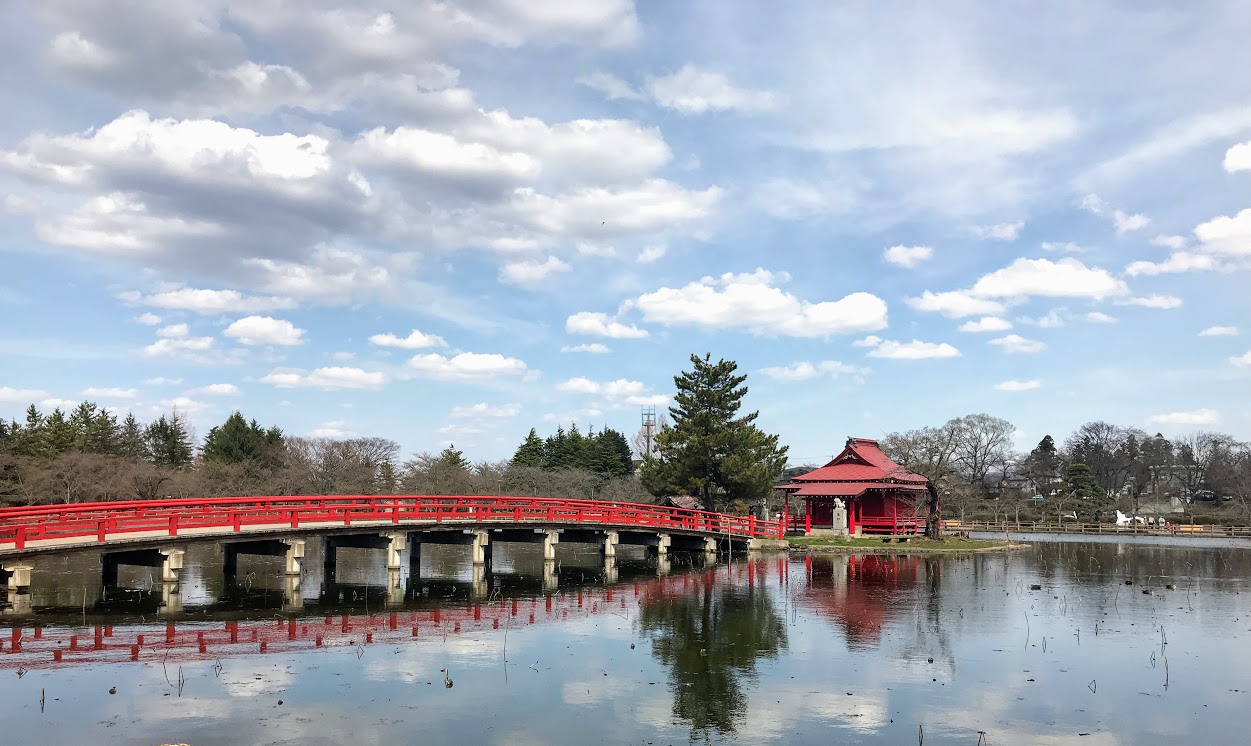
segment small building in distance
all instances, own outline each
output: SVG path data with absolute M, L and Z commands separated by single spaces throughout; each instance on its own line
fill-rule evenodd
M 846 532 L 854 536 L 865 534 L 912 534 L 924 531 L 927 478 L 909 471 L 886 456 L 874 439 L 848 438 L 844 450 L 826 465 L 795 478 L 778 488 L 786 492 L 787 515 L 793 499 L 801 499 L 805 506 L 803 529 L 807 535 L 830 535 L 840 533 L 833 524 L 836 499 L 844 502 L 847 520 Z

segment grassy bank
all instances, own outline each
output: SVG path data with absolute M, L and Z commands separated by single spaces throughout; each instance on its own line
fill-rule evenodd
M 905 542 L 884 542 L 881 537 L 865 537 L 841 539 L 812 537 L 788 537 L 791 548 L 824 551 L 853 551 L 898 553 L 909 552 L 960 552 L 996 550 L 1010 548 L 1021 545 L 1008 541 L 976 540 L 953 537 L 936 540 L 914 537 Z

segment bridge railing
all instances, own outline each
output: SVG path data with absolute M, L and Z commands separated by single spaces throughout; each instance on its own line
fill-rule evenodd
M 30 543 L 57 539 L 75 543 L 101 542 L 140 534 L 178 536 L 180 532 L 244 531 L 248 529 L 350 526 L 356 523 L 541 523 L 648 528 L 658 530 L 685 530 L 739 538 L 782 537 L 782 522 L 756 518 L 646 504 L 530 497 L 405 495 L 399 496 L 300 496 L 192 498 L 34 506 L 0 509 L 0 549 L 26 549 Z
M 1112 523 L 1084 523 L 1071 521 L 1049 522 L 1004 521 L 996 522 L 966 521 L 946 521 L 948 529 L 957 528 L 963 531 L 990 532 L 1087 534 L 1179 536 L 1201 536 L 1219 538 L 1251 538 L 1251 527 L 1202 524 L 1186 524 L 1170 523 L 1166 526 L 1134 523 L 1122 527 Z

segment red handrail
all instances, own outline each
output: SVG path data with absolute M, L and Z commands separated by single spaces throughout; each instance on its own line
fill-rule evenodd
M 395 495 L 387 496 L 280 496 L 165 499 L 0 508 L 0 551 L 29 549 L 34 542 L 60 541 L 64 544 L 106 543 L 110 538 L 154 538 L 196 533 L 239 532 L 249 528 L 315 528 L 350 525 L 354 522 L 425 523 L 464 522 L 468 523 L 535 522 L 558 524 L 639 527 L 700 532 L 742 538 L 783 537 L 783 523 L 741 516 L 645 504 L 512 496 L 465 496 Z

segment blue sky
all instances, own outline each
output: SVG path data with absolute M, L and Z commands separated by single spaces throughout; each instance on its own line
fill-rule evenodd
M 1169 433 L 1212 428 L 1251 439 L 1251 299 L 1246 291 L 1251 255 L 1251 11 L 1244 2 L 994 3 L 796 2 L 777 7 L 725 0 L 683 3 L 481 0 L 456 4 L 199 0 L 6 2 L 0 138 L 0 415 L 89 398 L 147 419 L 177 406 L 202 433 L 235 409 L 296 434 L 391 436 L 410 453 L 455 444 L 476 460 L 507 457 L 528 429 L 572 422 L 637 431 L 640 406 L 665 404 L 690 352 L 734 359 L 749 376 L 749 404 L 802 462 L 828 459 L 848 435 L 873 436 L 983 410 L 1015 422 L 1022 448 L 1097 418 Z

